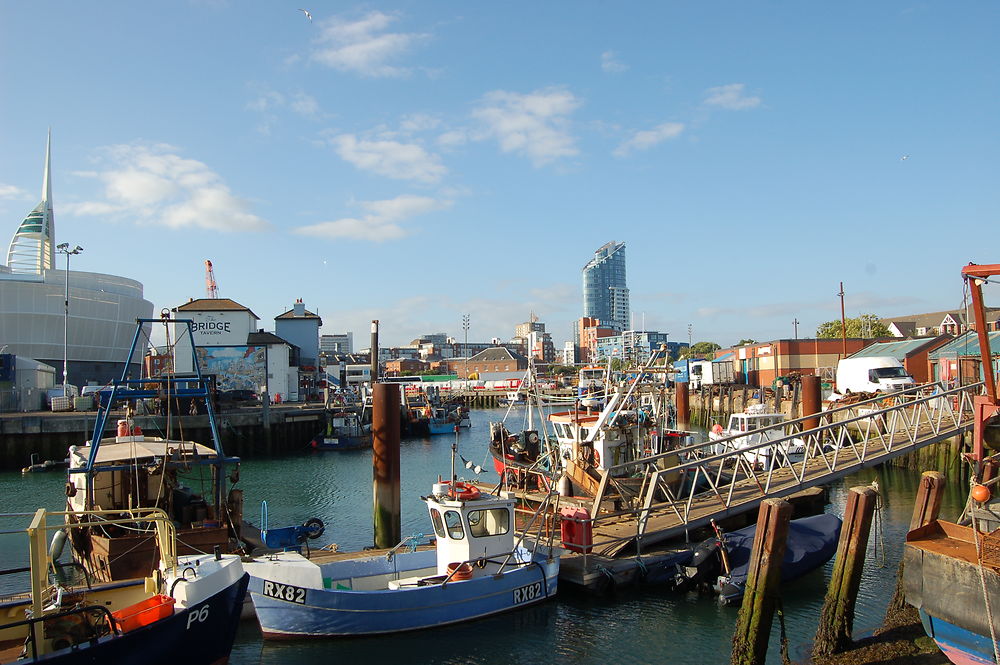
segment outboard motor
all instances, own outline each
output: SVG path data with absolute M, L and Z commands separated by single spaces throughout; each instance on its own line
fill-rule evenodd
M 687 591 L 703 586 L 713 585 L 722 570 L 722 543 L 716 536 L 705 540 L 696 547 L 691 559 L 687 565 L 677 565 L 677 571 L 675 575 L 675 586 L 680 591 Z

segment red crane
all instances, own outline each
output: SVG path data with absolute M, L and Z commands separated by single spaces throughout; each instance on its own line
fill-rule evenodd
M 205 260 L 206 276 L 206 294 L 207 298 L 212 299 L 218 298 L 218 286 L 214 274 L 212 262 L 209 260 Z
M 1000 402 L 994 377 L 991 351 L 982 291 L 982 285 L 987 282 L 989 277 L 1000 274 L 1000 264 L 982 265 L 970 264 L 962 269 L 962 276 L 968 282 L 976 323 L 976 330 L 979 341 L 986 395 L 973 397 L 974 419 L 973 458 L 978 464 L 985 459 L 985 447 L 996 447 L 996 441 L 990 441 L 995 430 L 995 417 L 1000 411 Z M 977 468 L 977 476 L 982 471 Z

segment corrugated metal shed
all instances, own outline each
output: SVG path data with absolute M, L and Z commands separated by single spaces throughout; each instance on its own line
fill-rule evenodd
M 935 338 L 918 338 L 916 339 L 911 339 L 887 342 L 876 342 L 853 354 L 849 357 L 853 358 L 864 357 L 878 357 L 887 356 L 896 358 L 902 362 L 910 353 L 931 342 Z
M 966 356 L 980 357 L 980 347 L 977 333 L 973 331 L 964 334 L 929 354 L 930 360 Z M 1000 353 L 1000 331 L 989 332 L 990 345 L 993 355 Z

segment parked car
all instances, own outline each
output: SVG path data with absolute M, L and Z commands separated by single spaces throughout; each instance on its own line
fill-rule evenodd
M 253 390 L 239 389 L 231 389 L 218 392 L 218 402 L 230 404 L 244 402 L 255 402 L 259 399 L 257 395 Z

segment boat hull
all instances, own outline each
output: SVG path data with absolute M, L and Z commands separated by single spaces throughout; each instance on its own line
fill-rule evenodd
M 194 665 L 208 665 L 227 662 L 234 641 L 250 576 L 244 573 L 240 578 L 202 601 L 149 625 L 114 637 L 106 636 L 78 644 L 71 649 L 56 652 L 43 657 L 38 661 L 62 665 L 114 663 L 118 665 L 175 665 L 179 663 Z
M 438 435 L 454 433 L 457 425 L 455 422 L 450 421 L 438 422 L 434 420 L 428 421 L 428 431 L 430 435 Z
M 542 559 L 493 575 L 439 584 L 403 586 L 396 590 L 360 591 L 310 588 L 286 593 L 293 599 L 276 598 L 276 583 L 255 576 L 251 577 L 250 592 L 264 637 L 268 639 L 291 639 L 313 637 L 371 635 L 423 629 L 471 620 L 537 603 L 555 595 L 557 591 L 559 560 L 555 557 L 550 560 Z
M 366 436 L 330 436 L 320 435 L 313 439 L 309 446 L 316 450 L 355 450 L 365 448 L 371 446 L 372 442 L 372 437 L 370 434 Z
M 953 663 L 964 665 L 968 663 L 994 663 L 990 621 L 984 596 L 984 583 L 992 608 L 1000 607 L 1000 575 L 987 565 L 981 578 L 974 532 L 971 528 L 940 520 L 909 532 L 904 549 L 903 580 L 906 601 L 920 611 L 925 630 Z M 1000 613 L 993 611 L 993 632 L 1000 634 Z
M 920 616 L 925 631 L 935 642 L 949 660 L 956 665 L 994 665 L 994 656 L 992 642 L 990 638 L 960 627 L 945 620 L 931 615 L 924 610 L 920 610 Z

